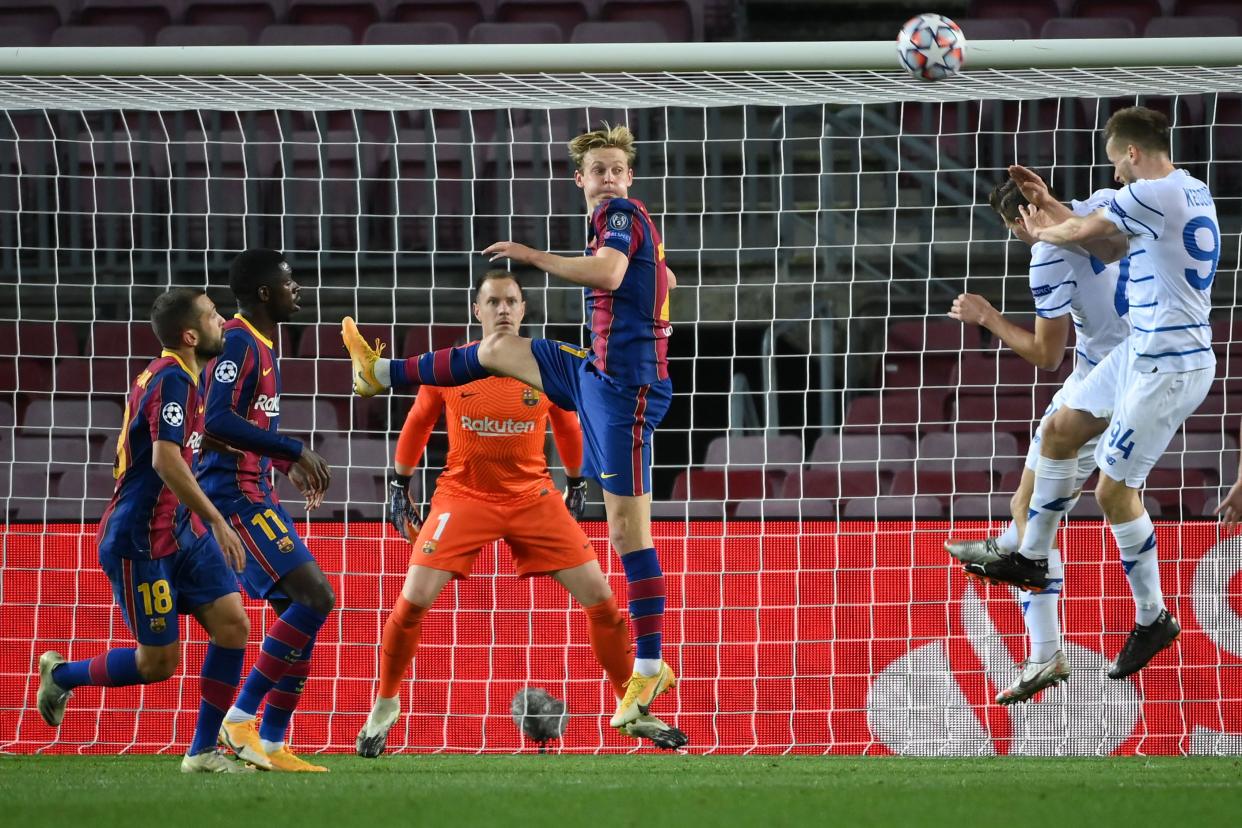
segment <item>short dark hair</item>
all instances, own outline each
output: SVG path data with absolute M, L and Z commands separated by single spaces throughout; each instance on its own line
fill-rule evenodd
M 195 307 L 196 300 L 205 293 L 201 290 L 185 287 L 173 288 L 157 297 L 152 306 L 150 315 L 152 327 L 161 344 L 166 348 L 175 349 L 181 347 L 181 337 L 184 331 L 197 328 L 199 309 Z
M 1016 223 L 1020 217 L 1019 207 L 1026 206 L 1030 203 L 1014 180 L 1010 178 L 1005 180 L 994 188 L 989 196 L 989 205 L 1008 223 Z M 1050 186 L 1049 191 L 1053 198 L 1057 198 L 1055 193 Z
M 252 248 L 244 251 L 236 256 L 230 265 L 229 278 L 230 290 L 239 302 L 250 302 L 257 301 L 259 289 L 264 286 L 273 287 L 283 273 L 291 272 L 289 266 L 282 252 L 263 248 Z
M 1171 151 L 1170 128 L 1168 119 L 1163 113 L 1149 108 L 1136 106 L 1118 110 L 1108 120 L 1104 129 L 1106 141 L 1113 141 L 1136 146 L 1145 151 L 1162 153 L 1169 155 Z
M 483 274 L 476 284 L 474 290 L 473 295 L 476 300 L 484 284 L 489 281 L 506 279 L 511 280 L 517 285 L 520 296 L 524 302 L 524 292 L 520 281 L 515 274 L 509 271 L 500 269 L 492 269 Z

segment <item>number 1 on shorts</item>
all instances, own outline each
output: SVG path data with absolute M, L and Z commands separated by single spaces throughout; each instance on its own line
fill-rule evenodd
M 438 520 L 438 524 L 432 536 L 432 541 L 439 541 L 444 531 L 448 521 L 451 516 L 450 512 L 444 512 L 439 515 Z

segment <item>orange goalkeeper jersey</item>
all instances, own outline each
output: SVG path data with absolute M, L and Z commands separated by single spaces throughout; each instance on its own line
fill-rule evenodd
M 549 419 L 562 461 L 568 470 L 580 470 L 582 459 L 582 435 L 576 414 L 557 408 L 544 394 L 513 378 L 491 377 L 456 387 L 421 386 L 399 437 L 395 461 L 404 466 L 416 467 L 441 412 L 445 413 L 449 445 L 446 465 L 437 482 L 437 494 L 498 502 L 522 502 L 555 487 L 548 471 L 545 442 Z

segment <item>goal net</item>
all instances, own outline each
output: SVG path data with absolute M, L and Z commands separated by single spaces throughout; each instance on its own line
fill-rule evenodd
M 34 708 L 37 655 L 50 648 L 77 659 L 132 642 L 96 561 L 94 527 L 112 491 L 111 463 L 128 382 L 159 350 L 146 319 L 152 298 L 171 285 L 205 285 L 228 312 L 227 261 L 247 245 L 284 249 L 310 301 L 280 335 L 282 430 L 310 439 L 335 468 L 326 506 L 308 517 L 285 484 L 280 490 L 337 594 L 290 737 L 300 751 L 348 751 L 372 703 L 382 623 L 399 593 L 411 549 L 382 522 L 385 476 L 409 398 L 352 399 L 338 329 L 347 312 L 404 356 L 472 334 L 468 285 L 487 265 L 477 251 L 503 238 L 574 255 L 585 246 L 585 222 L 564 142 L 600 122 L 628 123 L 640 141 L 633 193 L 651 208 L 677 276 L 669 359 L 677 397 L 655 440 L 655 536 L 670 593 L 663 640 L 681 683 L 655 710 L 706 752 L 981 754 L 1242 753 L 1242 546 L 1220 533 L 1210 512 L 1237 474 L 1242 319 L 1235 319 L 1242 193 L 1242 68 L 1172 61 L 1156 67 L 1004 69 L 1004 44 L 982 45 L 976 71 L 933 85 L 890 71 L 890 44 L 881 64 L 837 69 L 709 66 L 709 71 L 581 71 L 487 64 L 437 73 L 323 66 L 325 50 L 291 50 L 285 70 L 94 69 L 63 51 L 64 66 L 5 63 L 0 89 L 0 496 L 5 510 L 0 578 L 0 750 L 182 751 L 192 734 L 205 636 L 189 623 L 182 669 L 171 681 L 142 688 L 77 690 L 59 733 L 45 727 Z M 941 549 L 946 536 L 982 537 L 1003 527 L 1034 423 L 1069 370 L 1038 372 L 988 336 L 945 317 L 955 295 L 969 290 L 1029 327 L 1028 249 L 1010 239 L 986 201 L 1012 161 L 1041 170 L 1068 199 L 1111 183 L 1098 131 L 1112 110 L 1137 102 L 1166 111 L 1174 125 L 1174 160 L 1210 184 L 1220 215 L 1220 257 L 1213 292 L 1217 382 L 1150 477 L 1144 500 L 1157 523 L 1164 590 L 1186 634 L 1135 679 L 1112 683 L 1102 673 L 1132 625 L 1132 604 L 1114 543 L 1091 496 L 1084 496 L 1059 539 L 1067 570 L 1061 611 L 1072 678 L 1032 704 L 1005 709 L 990 703 L 1026 655 L 1021 613 L 1011 591 L 968 584 Z M 634 751 L 638 747 L 605 725 L 614 704 L 588 646 L 585 618 L 550 579 L 518 580 L 503 542 L 482 550 L 471 579 L 450 584 L 429 616 L 389 746 L 392 750 L 510 752 L 529 748 L 510 718 L 509 701 L 522 686 L 543 687 L 569 704 L 563 752 Z M 529 304 L 525 334 L 582 341 L 581 291 L 521 268 Z M 624 581 L 596 501 L 586 526 L 616 593 Z M 432 441 L 417 481 L 425 498 L 446 452 L 442 433 Z M 273 617 L 250 602 L 255 642 Z

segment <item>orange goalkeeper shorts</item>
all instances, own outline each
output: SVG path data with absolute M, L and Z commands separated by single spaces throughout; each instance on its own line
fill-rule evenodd
M 517 504 L 500 504 L 461 498 L 434 496 L 410 557 L 410 564 L 451 572 L 455 578 L 466 578 L 482 546 L 503 539 L 511 548 L 518 577 L 525 577 L 556 572 L 596 560 L 595 552 L 588 538 L 568 510 L 559 492 L 551 490 L 534 500 Z

